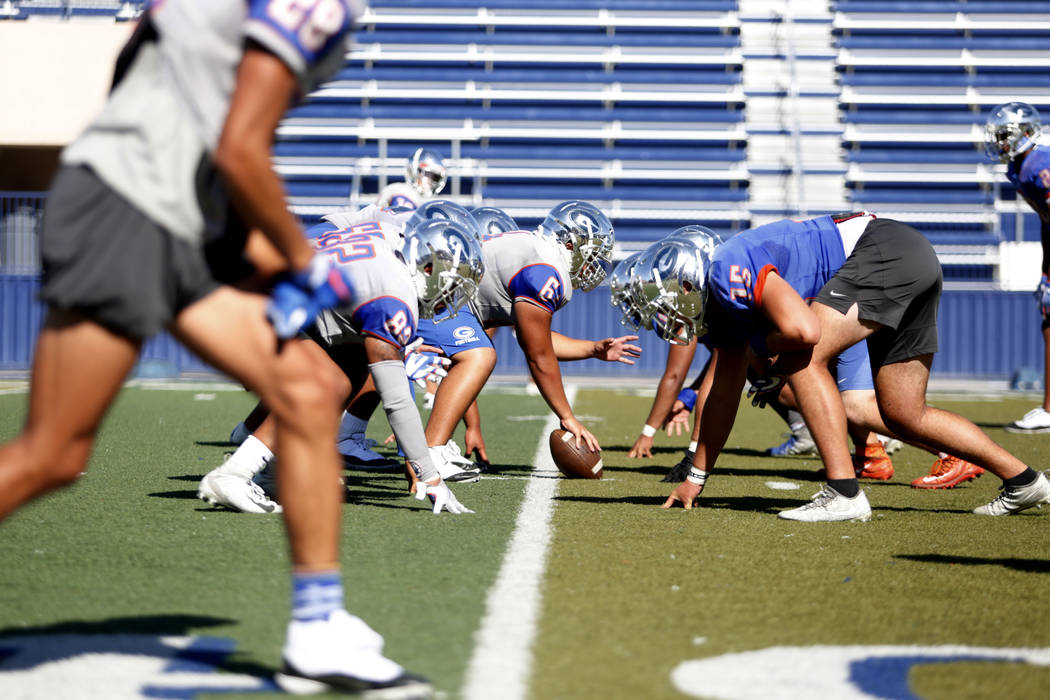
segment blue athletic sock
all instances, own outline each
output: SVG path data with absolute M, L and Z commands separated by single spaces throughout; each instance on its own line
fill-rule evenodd
M 343 589 L 339 570 L 326 572 L 292 573 L 293 590 L 292 595 L 292 618 L 297 621 L 307 621 L 325 619 L 333 612 L 343 606 Z

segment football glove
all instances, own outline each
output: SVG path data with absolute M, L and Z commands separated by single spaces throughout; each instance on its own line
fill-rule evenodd
M 447 375 L 447 368 L 451 362 L 449 358 L 427 353 L 414 353 L 405 358 L 406 375 L 421 388 L 425 388 L 427 380 L 438 383 Z
M 691 468 L 693 467 L 694 453 L 687 450 L 682 460 L 671 469 L 660 481 L 664 483 L 680 483 L 684 481 L 688 475 Z
M 265 312 L 279 338 L 285 339 L 293 337 L 307 326 L 321 311 L 349 301 L 352 294 L 352 287 L 344 272 L 325 255 L 317 254 L 312 259 L 309 265 L 303 270 L 286 274 L 274 286 Z
M 1041 314 L 1044 319 L 1050 318 L 1050 281 L 1045 273 L 1043 274 L 1035 294 L 1040 304 Z
M 750 386 L 747 396 L 751 399 L 752 405 L 761 408 L 765 407 L 768 402 L 776 397 L 780 390 L 784 382 L 784 377 L 779 375 L 772 374 L 764 375 L 759 375 L 753 372 L 749 368 L 748 375 L 748 379 Z
M 433 505 L 432 513 L 438 514 L 445 510 L 454 514 L 474 513 L 475 512 L 459 503 L 455 496 L 442 479 L 436 484 L 432 484 L 422 481 L 417 482 L 415 495 L 416 499 L 422 501 L 428 497 Z

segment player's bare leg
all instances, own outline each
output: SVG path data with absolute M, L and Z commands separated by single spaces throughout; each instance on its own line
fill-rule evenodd
M 496 364 L 496 351 L 491 348 L 476 348 L 458 353 L 453 356 L 447 375 L 439 385 L 435 396 L 434 407 L 428 419 L 425 430 L 428 445 L 434 446 L 444 445 L 452 436 L 456 426 L 480 392 Z
M 346 380 L 313 341 L 291 340 L 278 346 L 264 313 L 266 298 L 223 287 L 185 309 L 171 326 L 174 334 L 203 359 L 256 392 L 272 412 L 276 421 L 276 445 L 279 491 L 289 537 L 293 566 L 298 572 L 337 570 L 340 513 L 342 497 L 338 483 L 340 464 L 335 448 L 335 436 L 341 402 L 340 385 Z
M 903 439 L 926 445 L 971 462 L 992 472 L 1004 480 L 1013 477 L 1026 470 L 1026 465 L 1001 447 L 969 420 L 956 414 L 926 405 L 926 391 L 932 354 L 877 368 L 875 379 L 879 407 L 889 428 Z
M 114 333 L 95 323 L 72 314 L 50 310 L 36 345 L 30 389 L 28 418 L 20 435 L 0 449 L 0 520 L 34 497 L 74 482 L 86 466 L 100 422 L 138 357 L 140 342 Z

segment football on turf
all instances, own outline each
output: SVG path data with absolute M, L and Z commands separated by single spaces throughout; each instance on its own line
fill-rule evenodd
M 579 449 L 575 444 L 575 436 L 571 433 L 562 429 L 556 429 L 550 434 L 549 443 L 551 454 L 554 462 L 563 475 L 569 478 L 592 479 L 601 479 L 603 475 L 603 465 L 600 452 L 590 452 L 584 442 Z

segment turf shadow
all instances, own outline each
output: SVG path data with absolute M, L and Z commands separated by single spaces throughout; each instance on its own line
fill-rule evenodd
M 649 450 L 655 455 L 660 454 L 684 453 L 685 447 L 675 447 L 667 446 L 663 447 L 653 446 Z M 629 452 L 633 445 L 602 445 L 602 452 L 620 452 L 625 453 Z
M 140 635 L 152 637 L 195 635 L 207 628 L 235 625 L 237 620 L 202 615 L 184 614 L 134 616 L 88 621 L 64 621 L 51 624 L 26 627 L 13 627 L 0 629 L 0 647 L 5 646 L 4 642 L 15 642 L 28 638 L 40 637 L 81 636 L 85 637 L 84 653 L 105 653 L 105 648 L 100 646 L 107 638 L 122 635 Z M 199 651 L 190 648 L 176 654 L 176 658 L 188 661 L 202 661 L 228 672 L 268 678 L 273 674 L 274 668 L 236 658 L 238 654 L 225 652 Z M 57 650 L 54 659 L 42 658 L 38 655 L 27 655 L 24 663 L 30 663 L 34 666 L 53 661 L 60 661 L 69 657 L 68 646 Z M 4 665 L 4 672 L 21 670 L 15 656 Z M 151 649 L 143 648 L 141 653 L 148 654 Z M 159 645 L 157 655 L 162 655 Z
M 979 557 L 955 555 L 927 554 L 897 554 L 895 558 L 924 563 L 977 566 L 993 565 L 1028 573 L 1050 573 L 1050 559 L 1038 559 L 1007 557 Z
M 160 498 L 182 500 L 192 500 L 197 498 L 197 490 L 179 490 L 177 491 L 172 491 L 154 492 L 147 495 L 151 497 Z
M 238 446 L 228 440 L 198 440 L 193 443 L 202 447 L 220 447 L 235 448 Z
M 574 502 L 600 504 L 625 504 L 651 506 L 657 506 L 662 504 L 667 498 L 663 496 L 655 496 L 603 497 L 579 496 L 557 496 L 554 500 L 562 502 Z

